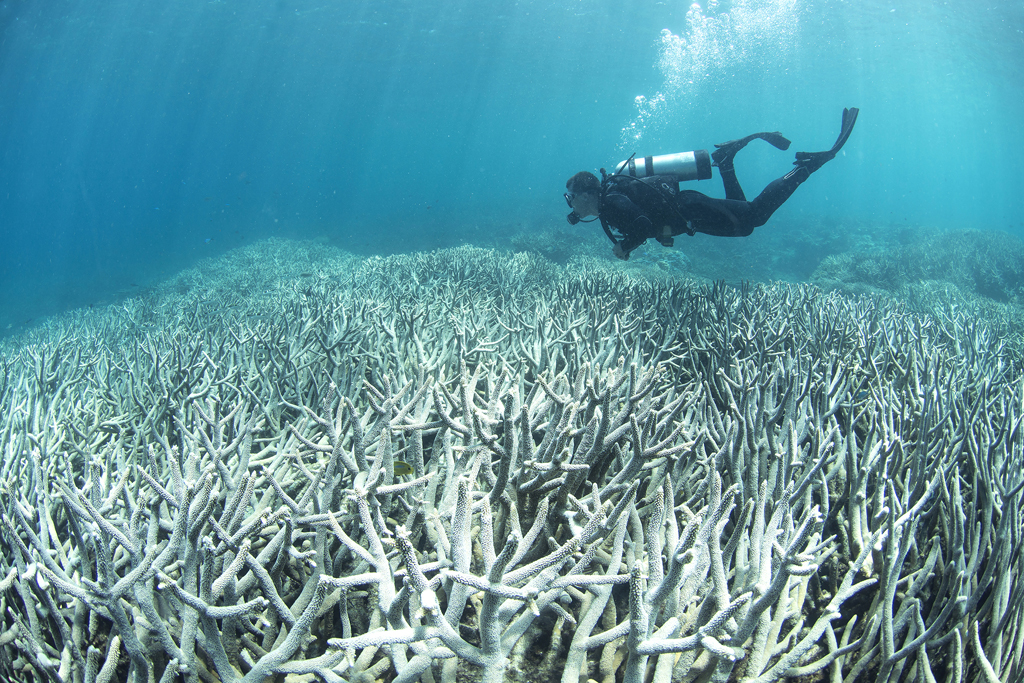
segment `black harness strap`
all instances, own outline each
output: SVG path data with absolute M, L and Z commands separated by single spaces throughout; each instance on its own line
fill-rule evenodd
M 688 220 L 680 213 L 678 208 L 673 200 L 666 196 L 670 192 L 644 182 L 639 178 L 619 172 L 612 174 L 604 175 L 604 169 L 601 169 L 604 176 L 599 197 L 599 216 L 602 227 L 607 235 L 614 245 L 618 245 L 619 241 L 614 236 L 601 211 L 601 205 L 615 179 L 619 178 L 639 183 L 648 191 L 653 193 L 667 209 L 678 217 L 687 233 L 692 237 L 695 233 Z M 632 157 L 627 161 L 632 161 Z

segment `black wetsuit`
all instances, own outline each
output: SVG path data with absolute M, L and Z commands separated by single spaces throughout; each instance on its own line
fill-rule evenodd
M 727 199 L 713 198 L 693 190 L 679 191 L 677 179 L 672 176 L 655 176 L 639 179 L 623 175 L 608 176 L 603 184 L 599 206 L 599 217 L 606 233 L 622 250 L 626 256 L 650 238 L 656 239 L 666 246 L 672 246 L 672 236 L 686 233 L 692 235 L 697 232 L 720 236 L 749 236 L 755 228 L 765 224 L 771 216 L 810 174 L 804 169 L 796 169 L 769 184 L 753 201 L 747 202 L 730 163 L 721 169 Z

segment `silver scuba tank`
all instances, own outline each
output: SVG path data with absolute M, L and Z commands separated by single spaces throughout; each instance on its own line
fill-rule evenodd
M 614 173 L 628 175 L 639 178 L 655 175 L 669 175 L 674 176 L 680 181 L 711 179 L 712 175 L 712 168 L 710 154 L 705 150 L 695 150 L 681 153 L 643 157 L 632 157 L 616 164 Z

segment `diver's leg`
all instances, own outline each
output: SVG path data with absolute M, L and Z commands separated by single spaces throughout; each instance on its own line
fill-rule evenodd
M 693 191 L 681 192 L 677 200 L 681 215 L 686 216 L 688 220 L 688 226 L 694 231 L 719 236 L 746 236 L 752 233 L 753 229 L 764 225 L 772 215 L 792 194 L 796 189 L 809 175 L 805 169 L 795 169 L 785 176 L 772 182 L 752 201 L 710 198 Z
M 679 193 L 676 200 L 679 215 L 687 220 L 685 229 L 673 230 L 674 234 L 688 233 L 692 235 L 696 232 L 725 237 L 747 236 L 752 232 L 753 228 L 746 216 L 750 211 L 750 203 L 745 201 L 713 198 L 696 191 L 687 190 Z
M 836 142 L 830 150 L 824 152 L 810 153 L 800 152 L 796 154 L 795 168 L 784 176 L 772 182 L 749 204 L 750 208 L 749 212 L 745 212 L 741 219 L 751 222 L 752 227 L 758 227 L 765 224 L 772 215 L 812 173 L 834 157 L 847 141 L 853 129 L 859 110 L 855 108 L 844 109 L 840 134 Z
M 732 200 L 745 201 L 746 197 L 738 181 L 734 167 L 732 157 L 715 164 L 719 169 L 725 191 L 726 198 Z
M 762 132 L 749 135 L 742 138 L 715 145 L 716 149 L 711 155 L 715 166 L 719 167 L 727 199 L 741 201 L 746 201 L 745 195 L 737 179 L 733 163 L 734 156 L 750 142 L 755 139 L 765 140 L 777 148 L 783 150 L 789 149 L 790 141 L 777 132 Z
M 751 227 L 758 227 L 764 225 L 772 215 L 810 175 L 802 169 L 795 169 L 786 175 L 768 184 L 754 200 L 748 203 L 748 210 L 742 213 L 744 220 L 750 223 Z

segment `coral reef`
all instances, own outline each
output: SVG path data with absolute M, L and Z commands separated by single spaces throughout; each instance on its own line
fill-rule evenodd
M 1007 232 L 966 230 L 945 232 L 932 232 L 911 243 L 882 249 L 854 250 L 826 257 L 815 271 L 812 280 L 826 286 L 864 286 L 895 292 L 923 281 L 941 281 L 954 285 L 963 292 L 1002 302 L 1024 303 L 1024 242 Z
M 0 677 L 41 681 L 402 681 L 774 681 L 1019 680 L 1024 672 L 1022 349 L 1019 331 L 985 309 L 939 299 L 930 310 L 876 297 L 852 297 L 807 286 L 730 287 L 651 279 L 581 258 L 563 268 L 532 254 L 505 255 L 471 247 L 363 261 L 317 246 L 265 241 L 184 274 L 174 282 L 112 308 L 64 316 L 0 345 Z

